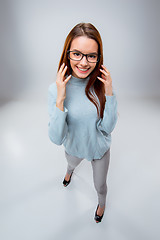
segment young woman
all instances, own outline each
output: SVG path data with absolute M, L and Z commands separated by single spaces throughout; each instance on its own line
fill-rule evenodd
M 48 108 L 50 119 L 48 126 L 48 132 L 50 140 L 57 145 L 63 144 L 65 148 L 65 156 L 68 162 L 66 175 L 63 181 L 64 186 L 66 186 L 70 183 L 73 172 L 77 165 L 84 159 L 86 159 L 91 162 L 93 173 L 94 184 L 98 197 L 98 204 L 96 209 L 94 218 L 97 223 L 101 221 L 104 214 L 106 201 L 107 189 L 106 181 L 110 158 L 111 133 L 116 125 L 118 115 L 117 112 L 117 102 L 115 93 L 113 92 L 111 75 L 107 68 L 103 64 L 103 50 L 101 37 L 97 29 L 91 23 L 79 23 L 70 31 L 66 39 L 58 68 L 56 81 L 49 86 L 48 93 Z

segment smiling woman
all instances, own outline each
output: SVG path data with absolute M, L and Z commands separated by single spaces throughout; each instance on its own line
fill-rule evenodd
M 70 50 L 68 51 L 70 60 L 70 64 L 73 71 L 73 76 L 81 78 L 86 78 L 94 69 L 96 65 L 98 58 L 98 45 L 96 41 L 87 37 L 81 36 L 82 37 L 78 37 L 73 40 L 70 47 Z M 85 54 L 84 52 L 85 50 Z
M 91 23 L 80 23 L 73 28 L 68 35 L 65 42 L 58 69 L 56 82 L 52 83 L 49 87 L 48 98 L 48 108 L 50 119 L 48 126 L 48 133 L 51 141 L 56 144 L 59 145 L 63 144 L 65 148 L 65 155 L 68 163 L 67 172 L 63 181 L 64 186 L 67 186 L 70 182 L 74 170 L 83 159 L 90 161 L 93 169 L 93 173 L 94 185 L 97 192 L 98 199 L 98 203 L 94 218 L 97 222 L 101 222 L 104 213 L 107 190 L 107 186 L 106 181 L 110 158 L 111 134 L 117 122 L 117 102 L 115 94 L 112 91 L 112 81 L 109 70 L 103 65 L 103 58 L 102 41 L 98 31 Z

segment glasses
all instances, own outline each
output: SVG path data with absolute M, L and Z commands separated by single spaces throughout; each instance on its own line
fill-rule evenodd
M 87 61 L 91 63 L 97 63 L 99 60 L 100 56 L 97 56 L 99 55 L 95 53 L 85 54 L 84 54 L 78 51 L 72 51 L 68 50 L 68 52 L 67 50 L 68 56 L 71 60 L 78 61 L 82 60 L 83 57 L 86 56 Z

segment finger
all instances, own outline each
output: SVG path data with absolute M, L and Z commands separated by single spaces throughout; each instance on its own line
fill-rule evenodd
M 101 75 L 102 79 L 106 81 L 107 79 L 107 77 L 103 74 Z
M 105 70 L 100 69 L 101 73 L 102 71 L 105 76 L 109 76 L 108 72 L 107 74 Z
M 60 68 L 59 70 L 60 74 L 62 72 L 65 65 L 64 63 L 63 63 Z
M 106 81 L 102 78 L 98 77 L 97 78 L 104 83 Z
M 67 66 L 65 66 L 65 67 L 62 71 L 62 72 L 63 78 L 65 74 L 67 69 Z
M 68 82 L 69 81 L 72 75 L 70 75 L 63 81 Z
M 107 68 L 103 65 L 101 65 L 105 70 L 107 73 L 110 73 Z

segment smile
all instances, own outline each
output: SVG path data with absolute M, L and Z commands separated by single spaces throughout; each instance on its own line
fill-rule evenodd
M 86 72 L 90 69 L 89 68 L 85 69 L 77 67 L 80 72 Z

